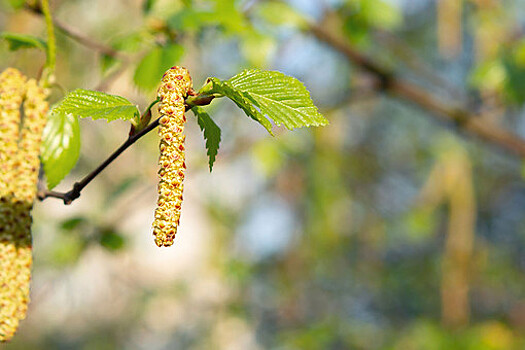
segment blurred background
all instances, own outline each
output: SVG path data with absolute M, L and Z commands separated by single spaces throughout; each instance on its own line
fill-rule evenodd
M 395 93 L 379 73 L 345 53 L 341 46 L 368 59 L 445 106 L 455 106 L 484 124 L 511 131 L 525 140 L 525 3 L 518 0 L 357 0 L 223 1 L 53 0 L 52 6 L 58 28 L 57 82 L 65 92 L 77 88 L 96 89 L 123 96 L 145 108 L 155 97 L 155 88 L 163 72 L 175 63 L 189 68 L 197 90 L 209 75 L 226 79 L 249 67 L 278 70 L 304 81 L 330 126 L 290 131 L 277 127 L 273 138 L 226 99 L 216 100 L 206 109 L 222 129 L 222 144 L 213 171 L 209 173 L 203 137 L 192 114 L 187 114 L 187 170 L 181 225 L 173 248 L 155 247 L 151 227 L 156 201 L 158 138 L 155 131 L 142 139 L 95 179 L 69 207 L 52 198 L 34 206 L 34 263 L 31 302 L 28 315 L 8 349 L 452 349 L 501 350 L 525 348 L 525 191 L 520 154 L 472 134 L 462 119 L 450 124 L 436 119 L 436 109 Z M 66 191 L 122 143 L 130 130 L 127 123 L 81 120 L 82 152 L 76 168 L 56 189 Z M 2 0 L 0 4 L 0 30 L 45 36 L 44 20 L 30 1 Z M 32 77 L 39 74 L 45 55 L 35 50 L 9 51 L 6 43 L 0 43 L 0 69 L 13 65 Z M 62 99 L 64 92 L 54 88 L 52 102 Z

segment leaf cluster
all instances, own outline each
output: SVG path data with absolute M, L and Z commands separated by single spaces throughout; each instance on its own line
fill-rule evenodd
M 206 111 L 194 103 L 200 98 L 211 97 L 215 98 L 228 97 L 251 118 L 265 127 L 268 132 L 272 135 L 272 120 L 276 126 L 284 125 L 289 129 L 301 127 L 327 125 L 327 121 L 319 112 L 311 99 L 308 91 L 301 82 L 280 72 L 253 69 L 244 71 L 228 80 L 223 81 L 214 77 L 209 77 L 197 96 L 189 97 L 186 102 L 196 116 L 198 124 L 203 132 L 211 171 L 217 156 L 221 139 L 221 130 Z M 49 189 L 55 187 L 71 170 L 77 161 L 80 148 L 78 118 L 104 119 L 109 122 L 117 119 L 131 121 L 136 125 L 140 124 L 140 113 L 138 107 L 124 97 L 107 94 L 102 92 L 80 89 L 75 89 L 51 110 L 42 145 L 42 159 Z

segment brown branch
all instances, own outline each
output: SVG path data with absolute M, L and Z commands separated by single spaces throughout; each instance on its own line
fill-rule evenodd
M 441 101 L 422 87 L 395 75 L 392 71 L 385 68 L 375 61 L 356 50 L 343 39 L 335 35 L 324 26 L 317 24 L 311 24 L 306 31 L 322 42 L 328 45 L 346 57 L 348 61 L 360 67 L 375 77 L 378 82 L 378 88 L 383 91 L 412 103 L 429 112 L 442 120 L 454 123 L 458 128 L 467 132 L 504 150 L 525 158 L 525 140 L 517 135 L 489 122 L 481 116 L 471 112 L 463 106 L 453 103 Z
M 447 93 L 451 96 L 464 96 L 465 92 L 452 85 L 441 76 L 433 71 L 424 61 L 420 59 L 417 53 L 413 51 L 411 47 L 390 32 L 383 30 L 375 30 L 374 40 L 378 40 L 383 45 L 399 59 L 404 66 L 408 68 L 418 76 L 427 80 L 436 87 Z
M 47 198 L 55 198 L 63 200 L 64 204 L 69 205 L 75 200 L 80 197 L 81 191 L 121 154 L 138 140 L 156 128 L 159 124 L 159 117 L 138 133 L 131 134 L 125 142 L 94 170 L 87 175 L 81 180 L 75 183 L 70 191 L 66 192 L 58 192 L 46 190 L 39 191 L 37 198 L 41 201 Z M 192 99 L 192 105 L 185 105 L 186 111 L 195 106 L 209 105 L 214 98 L 213 96 L 203 96 Z M 153 105 L 152 103 L 144 112 L 143 115 L 150 112 Z
M 56 28 L 60 30 L 64 34 L 77 42 L 82 45 L 92 49 L 98 52 L 114 58 L 122 58 L 120 53 L 116 50 L 111 47 L 94 40 L 89 37 L 63 23 L 63 22 L 53 17 L 53 22 Z M 34 13 L 39 15 L 43 15 L 42 9 L 39 4 L 27 4 L 26 2 L 25 7 L 26 9 Z

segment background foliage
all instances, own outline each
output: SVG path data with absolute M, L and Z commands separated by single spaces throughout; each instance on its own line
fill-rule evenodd
M 272 138 L 258 124 L 250 123 L 230 100 L 215 101 L 206 111 L 222 130 L 220 149 L 211 175 L 208 171 L 208 160 L 199 125 L 210 121 L 188 115 L 188 168 L 181 228 L 172 249 L 155 248 L 150 229 L 155 205 L 157 138 L 153 133 L 144 138 L 93 182 L 71 207 L 50 199 L 36 206 L 34 232 L 35 263 L 31 304 L 28 317 L 9 349 L 36 349 L 166 349 L 177 348 L 202 349 L 521 349 L 525 346 L 525 197 L 520 158 L 462 134 L 461 127 L 436 122 L 429 111 L 391 96 L 367 72 L 312 34 L 309 23 L 316 22 L 349 45 L 448 104 L 460 103 L 483 118 L 525 137 L 523 112 L 525 64 L 524 24 L 525 6 L 521 1 L 298 0 L 282 1 L 138 1 L 53 1 L 57 23 L 67 30 L 58 31 L 57 81 L 64 90 L 96 89 L 125 97 L 144 108 L 155 98 L 154 89 L 163 70 L 176 63 L 188 67 L 198 88 L 209 75 L 226 80 L 246 68 L 276 69 L 303 81 L 330 124 L 318 129 L 289 131 L 275 126 Z M 71 174 L 56 188 L 65 190 L 94 167 L 126 138 L 130 127 L 124 122 L 82 120 L 81 158 Z M 36 77 L 46 55 L 37 49 L 10 51 L 9 47 L 43 46 L 42 42 L 19 35 L 0 44 L 0 67 L 14 66 Z M 44 37 L 44 20 L 32 11 L 16 7 L 24 2 L 3 0 L 0 4 L 0 30 Z M 74 121 L 57 114 L 58 126 L 78 129 Z M 54 88 L 53 99 L 59 101 L 65 93 Z M 72 33 L 88 40 L 71 39 Z

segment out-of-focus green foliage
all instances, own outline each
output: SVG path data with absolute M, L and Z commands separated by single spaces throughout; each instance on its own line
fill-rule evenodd
M 169 68 L 179 63 L 184 53 L 184 49 L 181 45 L 173 44 L 172 44 L 161 47 L 157 47 L 152 50 L 142 59 L 138 65 L 134 75 L 134 81 L 137 86 L 147 91 L 154 90 L 158 85 L 158 77 L 163 75 Z
M 344 20 L 344 25 L 345 33 L 350 40 L 355 44 L 360 45 L 367 45 L 371 44 L 371 31 L 375 29 L 388 30 L 393 30 L 400 26 L 402 22 L 402 14 L 399 8 L 383 0 L 349 0 L 346 6 L 339 8 Z

